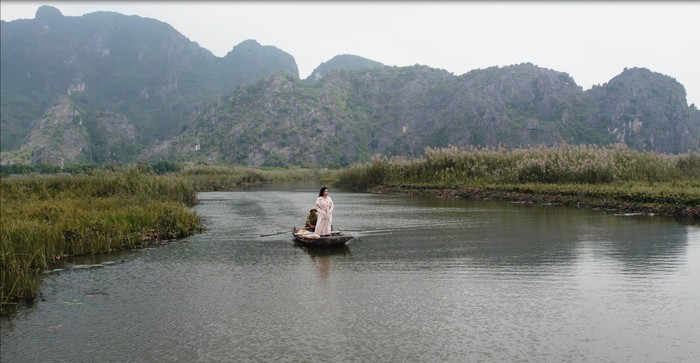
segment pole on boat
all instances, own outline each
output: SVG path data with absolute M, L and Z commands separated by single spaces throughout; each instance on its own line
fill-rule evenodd
M 260 235 L 259 237 L 266 237 L 278 235 L 288 233 L 292 230 L 288 230 L 290 231 L 283 231 L 275 233 L 269 234 Z

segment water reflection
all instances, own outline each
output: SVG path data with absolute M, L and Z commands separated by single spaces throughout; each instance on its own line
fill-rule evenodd
M 686 235 L 685 227 L 663 218 L 643 216 L 628 217 L 612 215 L 604 211 L 582 210 L 564 207 L 455 200 L 446 200 L 435 198 L 412 198 L 409 206 L 402 204 L 391 196 L 384 196 L 362 206 L 363 215 L 353 219 L 359 223 L 351 227 L 365 231 L 357 234 L 367 243 L 377 243 L 366 248 L 377 249 L 375 258 L 396 261 L 413 259 L 417 255 L 424 264 L 433 260 L 435 266 L 441 266 L 439 261 L 452 260 L 496 266 L 556 267 L 575 263 L 584 253 L 609 258 L 633 267 L 672 266 L 675 261 L 685 255 Z
M 350 255 L 350 249 L 347 245 L 327 247 L 308 246 L 304 246 L 296 244 L 297 247 L 305 251 L 310 257 L 317 269 L 318 275 L 322 278 L 328 278 L 331 273 L 331 264 L 334 256 L 346 256 Z
M 313 258 L 320 257 L 339 256 L 343 256 L 350 255 L 350 249 L 347 245 L 327 247 L 303 246 L 304 245 L 295 244 L 296 247 L 303 250 L 307 253 Z
M 331 257 L 329 256 L 320 256 L 316 257 L 312 257 L 312 259 L 317 267 L 318 269 L 319 276 L 322 278 L 327 278 L 330 276 L 331 262 Z
M 585 235 L 587 249 L 597 257 L 605 257 L 614 259 L 620 262 L 630 269 L 635 270 L 641 270 L 674 265 L 687 253 L 687 230 L 684 226 L 666 221 L 662 219 L 645 216 L 635 216 L 631 217 L 601 218 L 591 221 L 588 231 Z

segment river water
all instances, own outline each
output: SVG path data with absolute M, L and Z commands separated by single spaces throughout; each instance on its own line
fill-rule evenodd
M 290 234 L 260 237 L 301 225 L 317 194 L 318 186 L 288 184 L 234 192 L 201 193 L 196 209 L 208 226 L 207 232 L 157 247 L 76 261 L 64 270 L 46 274 L 42 281 L 42 297 L 36 305 L 2 319 L 0 360 L 4 362 L 168 362 L 263 361 L 286 362 L 336 361 L 427 362 L 529 361 L 534 362 L 700 362 L 700 228 L 658 217 L 619 215 L 606 211 L 498 202 L 348 193 L 330 189 L 335 204 L 334 229 L 356 236 L 344 250 L 308 250 L 292 243 Z

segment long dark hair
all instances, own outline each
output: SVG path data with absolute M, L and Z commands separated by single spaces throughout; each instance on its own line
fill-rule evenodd
M 319 193 L 319 197 L 322 197 L 324 193 L 324 191 L 328 189 L 328 188 L 324 186 L 324 187 L 321 188 Z

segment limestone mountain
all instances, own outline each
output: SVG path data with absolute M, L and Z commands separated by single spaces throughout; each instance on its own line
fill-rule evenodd
M 185 37 L 169 25 L 158 20 L 109 12 L 98 12 L 76 17 L 64 17 L 57 8 L 42 5 L 34 18 L 1 23 L 1 79 L 2 104 L 0 110 L 2 151 L 17 149 L 41 119 L 48 108 L 62 96 L 67 96 L 78 107 L 90 114 L 110 112 L 122 115 L 135 127 L 138 145 L 143 146 L 157 139 L 166 139 L 180 132 L 182 121 L 196 104 L 278 71 L 285 70 L 298 75 L 298 69 L 292 56 L 274 47 L 264 47 L 254 41 L 247 41 L 240 44 L 224 57 L 220 58 Z
M 321 63 L 307 78 L 306 81 L 313 82 L 318 81 L 331 71 L 338 69 L 361 69 L 379 67 L 383 66 L 382 63 L 354 55 L 344 54 L 342 55 L 338 55 L 326 62 Z
M 238 85 L 252 83 L 256 82 L 262 78 L 280 70 L 285 70 L 293 74 L 298 76 L 298 68 L 294 58 L 290 55 L 275 47 L 271 46 L 263 46 L 253 39 L 244 41 L 237 45 L 225 56 L 220 60 L 214 70 L 214 77 L 218 78 L 222 81 L 219 86 L 223 86 L 219 91 L 222 93 L 235 89 Z
M 584 91 L 568 74 L 527 63 L 473 70 L 461 76 L 427 66 L 393 67 L 354 55 L 339 55 L 319 65 L 306 80 L 300 80 L 294 58 L 280 49 L 249 39 L 233 47 L 226 56 L 218 58 L 161 21 L 103 11 L 78 17 L 65 17 L 56 8 L 41 6 L 34 19 L 1 22 L 0 121 L 2 163 L 63 164 L 89 162 L 132 161 L 140 159 L 198 160 L 269 166 L 300 165 L 341 166 L 370 159 L 373 154 L 419 156 L 426 146 L 464 145 L 518 147 L 564 143 L 606 145 L 622 142 L 635 149 L 674 153 L 700 150 L 700 113 L 694 105 L 688 106 L 684 87 L 673 78 L 642 68 L 627 69 L 604 85 Z
M 19 150 L 11 152 L 3 152 L 3 162 L 10 161 L 16 164 L 29 164 L 33 165 L 44 164 L 61 166 L 78 163 L 106 162 L 114 155 L 124 154 L 124 149 L 132 149 L 137 150 L 135 129 L 122 115 L 106 112 L 91 116 L 73 104 L 69 97 L 64 95 L 59 97 L 56 103 L 50 106 Z
M 601 87 L 594 87 L 587 93 L 585 101 L 595 110 L 590 116 L 589 123 L 596 125 L 598 129 L 614 137 L 617 142 L 624 143 L 633 148 L 643 150 L 655 150 L 673 153 L 681 153 L 690 150 L 698 150 L 700 127 L 700 114 L 694 106 L 687 107 L 685 88 L 674 79 L 643 68 L 631 68 L 624 71 Z
M 70 102 L 67 97 L 63 96 L 47 110 L 45 117 L 39 122 L 38 127 L 31 132 L 26 143 L 20 148 L 19 153 L 24 159 L 23 164 L 38 164 L 43 163 L 62 166 L 66 160 L 71 161 L 87 161 L 86 155 L 89 151 L 89 138 L 80 113 Z
M 642 69 L 627 70 L 607 84 L 584 92 L 568 74 L 527 64 L 471 71 L 461 76 L 424 66 L 333 70 L 315 84 L 305 83 L 287 74 L 278 73 L 253 85 L 246 86 L 199 108 L 190 118 L 186 132 L 147 151 L 143 157 L 259 165 L 318 164 L 344 166 L 357 161 L 367 161 L 372 154 L 418 156 L 426 146 L 467 145 L 517 147 L 563 143 L 607 145 L 622 141 L 634 148 L 664 152 L 698 151 L 700 140 L 700 112 L 693 106 L 687 107 L 683 87 L 671 78 Z M 661 136 L 647 142 L 648 137 L 657 133 Z

